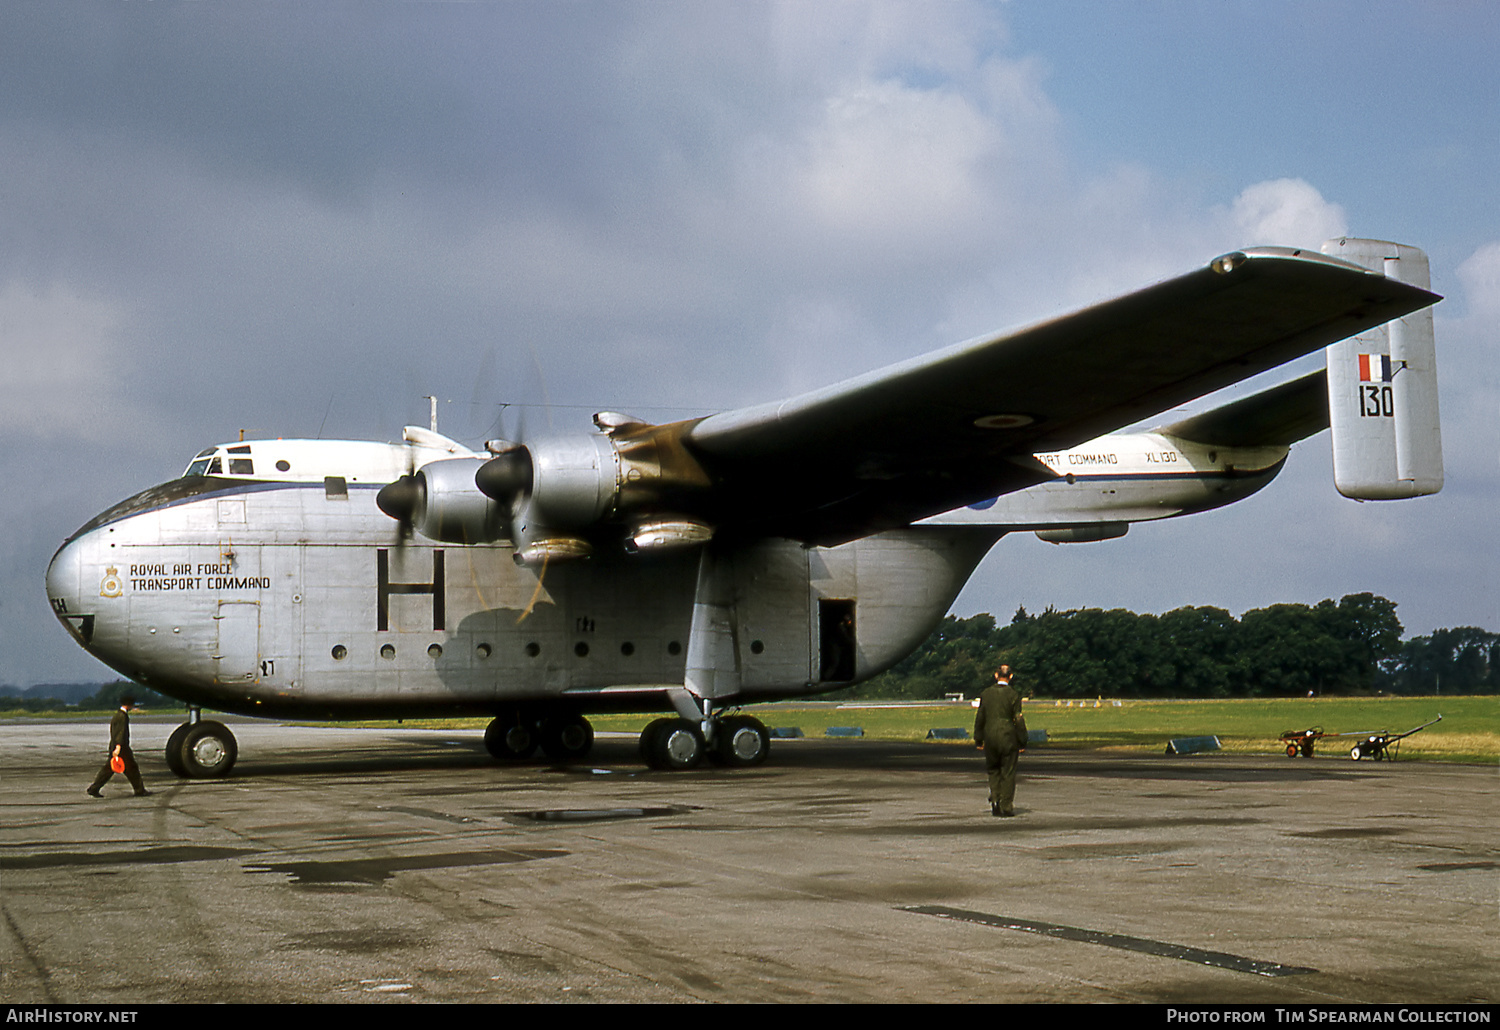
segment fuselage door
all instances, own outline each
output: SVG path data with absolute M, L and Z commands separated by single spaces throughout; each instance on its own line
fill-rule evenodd
M 216 664 L 215 680 L 219 683 L 253 683 L 258 681 L 260 656 L 260 604 L 253 601 L 220 601 L 215 617 L 217 628 L 217 646 L 213 656 Z

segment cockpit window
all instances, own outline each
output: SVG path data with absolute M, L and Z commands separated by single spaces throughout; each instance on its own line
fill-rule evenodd
M 210 448 L 197 456 L 184 474 L 184 477 L 194 476 L 223 475 L 221 458 L 217 456 L 207 457 L 214 454 L 214 449 Z
M 247 445 L 229 447 L 229 471 L 231 475 L 254 475 L 253 462 L 250 456 L 251 448 Z

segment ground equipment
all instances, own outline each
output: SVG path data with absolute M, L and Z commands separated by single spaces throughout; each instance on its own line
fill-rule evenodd
M 1369 735 L 1351 748 L 1350 758 L 1357 761 L 1363 758 L 1370 758 L 1374 760 L 1395 760 L 1400 740 L 1440 721 L 1443 717 L 1439 714 L 1435 719 L 1404 732 L 1394 734 L 1387 732 Z

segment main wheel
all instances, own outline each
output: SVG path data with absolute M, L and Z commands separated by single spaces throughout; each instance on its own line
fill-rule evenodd
M 187 778 L 189 774 L 183 762 L 182 747 L 182 742 L 188 731 L 192 729 L 192 725 L 185 723 L 176 728 L 169 737 L 165 747 L 165 757 L 170 770 L 179 777 Z
M 182 736 L 179 753 L 185 774 L 192 778 L 221 778 L 228 775 L 237 758 L 237 742 L 228 728 L 220 723 L 212 721 L 202 721 L 186 727 L 187 732 Z
M 705 743 L 697 725 L 684 719 L 664 719 L 650 724 L 642 736 L 642 751 L 650 768 L 677 771 L 692 769 L 701 762 L 705 751 Z
M 591 748 L 594 737 L 592 727 L 586 719 L 576 716 L 566 716 L 555 720 L 548 720 L 541 728 L 541 747 L 548 757 L 557 762 L 575 761 L 584 757 Z
M 716 735 L 714 747 L 714 756 L 716 760 L 729 767 L 751 767 L 763 763 L 769 754 L 770 742 L 769 730 L 759 720 L 748 716 L 730 716 L 721 720 Z
M 524 759 L 534 753 L 538 743 L 537 736 L 530 724 L 512 715 L 498 717 L 491 722 L 485 732 L 485 746 L 493 757 L 503 760 Z

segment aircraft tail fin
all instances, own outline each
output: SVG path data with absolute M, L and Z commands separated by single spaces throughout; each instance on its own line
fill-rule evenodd
M 1443 484 L 1443 474 L 1432 310 L 1430 306 L 1326 348 L 1328 405 L 1332 429 L 1335 484 L 1341 494 L 1356 499 L 1398 499 L 1438 493 Z M 1428 257 L 1418 248 L 1376 240 L 1340 238 L 1325 242 L 1323 252 L 1426 290 L 1430 285 Z
M 1180 439 L 1212 446 L 1226 447 L 1289 446 L 1330 426 L 1326 372 L 1320 370 L 1203 413 L 1158 428 L 1154 431 Z

